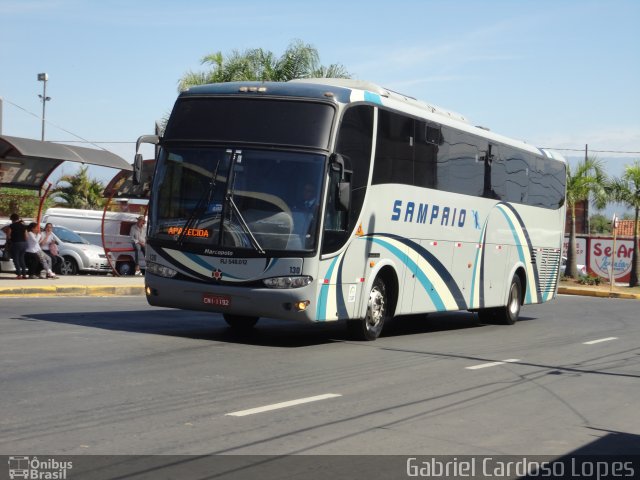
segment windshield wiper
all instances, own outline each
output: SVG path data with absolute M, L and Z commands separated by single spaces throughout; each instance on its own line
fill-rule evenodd
M 186 233 L 191 227 L 195 221 L 204 211 L 206 207 L 211 201 L 212 195 L 214 194 L 217 183 L 217 174 L 223 157 L 220 157 L 216 165 L 215 171 L 213 172 L 209 186 L 202 196 L 199 199 L 196 205 L 188 218 L 181 231 L 177 240 L 178 245 L 182 246 Z M 233 153 L 229 150 L 227 150 L 228 155 Z
M 253 234 L 242 214 L 236 204 L 233 198 L 236 178 L 235 167 L 236 162 L 241 161 L 242 155 L 242 150 L 234 150 L 233 155 L 231 159 L 230 172 L 229 187 L 225 196 L 225 203 L 231 206 L 231 214 L 236 214 L 239 223 L 245 233 L 249 238 L 254 248 L 261 254 L 265 254 L 264 250 Z M 221 230 L 225 227 L 223 221 Z M 231 215 L 229 217 L 229 221 L 231 221 Z
M 237 216 L 238 222 L 250 239 L 255 249 L 262 254 L 266 253 L 252 233 L 249 227 L 233 199 L 233 195 L 230 191 L 226 196 L 226 200 L 231 207 Z

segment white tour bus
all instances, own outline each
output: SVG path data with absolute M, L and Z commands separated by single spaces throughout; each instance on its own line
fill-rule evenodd
M 396 315 L 459 310 L 477 311 L 481 321 L 513 324 L 518 318 L 521 305 L 546 302 L 556 296 L 565 216 L 566 163 L 560 155 L 470 125 L 464 117 L 368 83 L 353 80 L 315 79 L 276 83 L 239 82 L 198 86 L 179 94 L 163 137 L 143 136 L 137 142 L 160 144 L 151 196 L 148 232 L 146 290 L 151 305 L 219 312 L 233 328 L 252 328 L 260 317 L 317 322 L 345 320 L 353 337 L 369 340 L 377 339 L 386 320 Z M 141 156 L 137 153 L 135 165 L 139 169 Z

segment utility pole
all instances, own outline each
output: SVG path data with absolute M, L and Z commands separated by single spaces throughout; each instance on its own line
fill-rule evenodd
M 591 236 L 590 223 L 589 207 L 590 203 L 590 193 L 587 200 L 585 204 L 585 213 L 587 229 L 587 232 L 586 232 L 589 237 Z M 588 160 L 588 144 L 585 144 L 585 158 L 584 156 L 585 165 Z
M 51 100 L 51 97 L 46 97 L 46 86 L 48 79 L 48 73 L 39 73 L 37 76 L 38 81 L 43 81 L 43 95 L 38 95 L 42 102 L 42 117 L 41 136 L 41 140 L 44 141 L 45 137 L 45 118 L 46 102 Z

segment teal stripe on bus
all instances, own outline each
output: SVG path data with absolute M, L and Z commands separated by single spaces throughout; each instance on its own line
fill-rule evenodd
M 364 100 L 370 102 L 380 105 L 382 105 L 382 101 L 381 100 L 380 95 L 365 90 L 364 93 Z
M 516 228 L 508 214 L 501 208 L 498 208 L 503 215 L 507 221 L 510 227 L 518 253 L 519 258 L 522 263 L 526 266 L 528 262 L 525 256 L 522 246 L 522 241 L 519 237 Z M 526 302 L 531 303 L 531 288 L 526 288 Z
M 485 244 L 487 221 L 485 221 L 481 234 L 478 245 L 480 246 L 477 250 L 473 267 L 471 286 L 470 293 L 470 308 L 482 307 L 483 303 L 482 292 L 480 292 L 478 299 L 478 305 L 475 305 L 474 301 L 476 288 L 476 284 L 483 281 L 483 279 L 478 280 L 478 274 L 479 268 L 482 268 L 482 263 L 479 267 L 478 263 L 483 261 L 484 258 L 483 253 L 485 249 Z
M 321 321 L 326 320 L 326 315 L 327 305 L 329 293 L 330 284 L 323 283 L 320 289 L 320 293 L 318 298 L 318 302 L 316 312 L 316 320 Z M 338 259 L 337 257 L 333 259 L 326 274 L 324 278 L 330 279 Z M 319 281 L 324 281 L 324 279 L 319 279 Z
M 389 250 L 393 254 L 409 268 L 416 272 L 416 276 L 438 311 L 445 311 L 447 310 L 442 299 L 437 291 L 431 291 L 431 284 L 426 276 L 410 258 L 396 247 L 376 237 L 369 239 L 374 243 L 379 244 Z

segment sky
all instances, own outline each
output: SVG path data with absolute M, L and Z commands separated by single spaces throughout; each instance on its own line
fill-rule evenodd
M 72 144 L 107 149 L 132 162 L 137 136 L 153 133 L 154 124 L 169 113 L 176 99 L 178 81 L 186 72 L 206 69 L 199 61 L 207 54 L 261 47 L 279 55 L 297 38 L 317 48 L 322 65 L 341 63 L 353 78 L 365 80 L 465 115 L 472 123 L 540 147 L 557 148 L 572 161 L 584 156 L 584 147 L 604 161 L 612 174 L 619 175 L 625 165 L 640 157 L 640 0 L 439 0 L 353 1 L 347 0 L 293 1 L 139 0 L 0 0 L 0 96 L 3 100 L 2 134 L 40 139 L 43 84 L 37 80 L 37 73 L 48 73 L 45 139 L 60 142 L 91 141 Z M 107 182 L 116 172 L 95 167 L 93 175 Z M 77 166 L 65 164 L 57 174 L 74 172 Z

